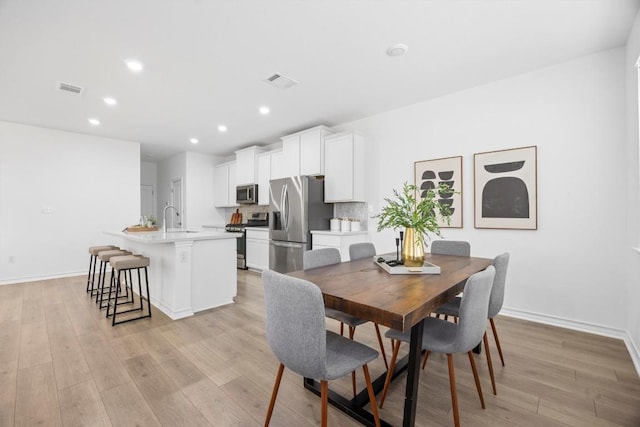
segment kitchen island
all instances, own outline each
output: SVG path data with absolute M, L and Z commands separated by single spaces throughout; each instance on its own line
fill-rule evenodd
M 203 231 L 177 230 L 166 232 L 161 231 L 151 232 L 105 232 L 109 235 L 122 238 L 121 247 L 135 254 L 141 254 L 150 258 L 149 277 L 151 303 L 174 320 L 190 316 L 197 312 L 231 303 L 237 292 L 236 245 L 237 233 L 202 230 Z

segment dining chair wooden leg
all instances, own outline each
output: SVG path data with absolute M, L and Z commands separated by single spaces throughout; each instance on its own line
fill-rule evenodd
M 344 336 L 344 323 L 342 322 L 340 322 L 340 335 L 343 336 Z
M 484 400 L 481 386 L 478 374 L 474 356 L 472 351 L 469 351 L 468 354 L 473 373 L 476 386 L 481 403 L 482 408 L 485 409 L 485 404 Z
M 380 401 L 379 407 L 382 408 L 388 389 L 395 366 L 396 361 L 399 351 L 401 340 L 395 340 L 393 346 L 393 351 L 392 356 L 387 374 Z
M 382 339 L 378 323 L 374 323 L 378 341 L 383 359 L 385 366 L 385 367 L 388 371 L 388 363 L 385 350 Z
M 274 386 L 268 411 L 266 417 L 264 426 L 266 427 L 269 425 L 272 414 L 277 396 L 282 376 L 284 369 L 284 365 L 281 363 L 279 366 Z
M 352 378 L 353 394 L 354 398 L 357 394 L 356 381 L 356 376 L 355 371 L 351 373 Z M 355 327 L 349 326 L 349 339 L 352 341 L 355 333 Z
M 487 333 L 485 332 L 484 337 L 483 335 L 483 340 L 486 353 L 488 369 L 489 369 L 490 377 L 492 386 L 493 394 L 497 396 L 497 391 L 496 387 L 494 374 L 493 367 L 488 341 Z
M 458 409 L 457 393 L 456 389 L 455 378 L 455 371 L 453 358 L 453 354 L 447 354 L 450 385 L 452 405 L 452 410 L 454 419 L 454 423 L 455 427 L 459 427 L 460 423 Z
M 494 337 L 498 350 L 502 365 L 503 366 L 505 366 L 504 358 L 497 332 L 494 320 L 495 319 L 491 318 L 490 321 Z
M 422 365 L 422 369 L 424 370 L 426 366 L 428 357 L 429 357 L 430 351 L 426 351 L 425 354 Z
M 367 364 L 363 365 L 363 370 L 369 397 L 371 410 L 373 414 L 374 418 L 375 426 L 380 427 L 380 423 L 375 396 L 368 368 Z
M 328 401 L 328 381 L 324 380 L 321 383 L 321 427 L 327 427 L 327 423 Z

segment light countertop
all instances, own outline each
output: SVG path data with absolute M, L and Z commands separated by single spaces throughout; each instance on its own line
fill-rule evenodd
M 311 234 L 323 235 L 340 236 L 345 236 L 364 235 L 368 234 L 368 230 L 352 231 L 340 231 L 320 230 L 310 230 Z
M 116 231 L 118 232 L 108 231 L 104 234 L 123 238 L 135 242 L 149 244 L 156 244 L 171 243 L 183 241 L 217 240 L 222 239 L 234 239 L 240 236 L 240 233 L 225 232 L 208 230 L 171 230 L 166 233 L 162 231 L 148 232 L 128 232 Z

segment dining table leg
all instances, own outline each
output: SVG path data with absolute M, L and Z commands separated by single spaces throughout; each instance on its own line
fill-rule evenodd
M 408 367 L 408 373 L 405 394 L 404 412 L 403 421 L 403 426 L 407 427 L 415 425 L 416 410 L 417 404 L 417 398 L 419 379 L 421 353 L 422 349 L 422 341 L 424 326 L 424 321 L 420 321 L 411 328 L 411 333 L 409 354 Z

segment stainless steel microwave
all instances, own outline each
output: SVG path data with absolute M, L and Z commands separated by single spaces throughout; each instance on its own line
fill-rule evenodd
M 258 184 L 252 184 L 248 185 L 237 186 L 236 193 L 236 203 L 241 204 L 258 204 Z

